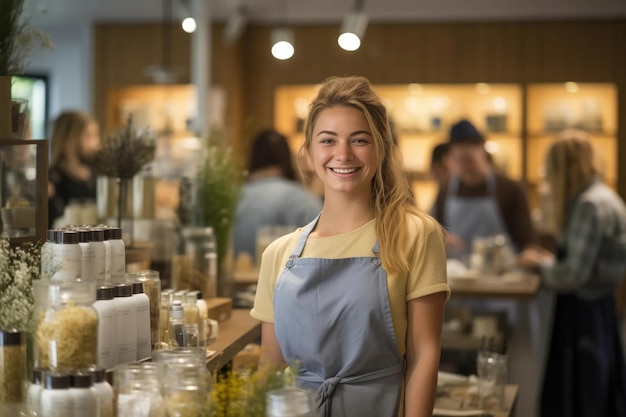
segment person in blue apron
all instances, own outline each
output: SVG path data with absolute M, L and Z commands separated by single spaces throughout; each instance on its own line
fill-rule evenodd
M 615 303 L 614 292 L 626 273 L 626 208 L 621 198 L 600 180 L 595 163 L 593 149 L 586 134 L 580 131 L 567 131 L 551 144 L 546 157 L 547 182 L 550 186 L 552 217 L 557 235 L 558 250 L 555 257 L 548 257 L 541 253 L 527 252 L 522 259 L 524 265 L 538 267 L 546 287 L 556 293 L 551 339 L 542 390 L 541 417 L 626 417 L 626 366 Z
M 511 251 L 515 254 L 535 244 L 536 240 L 527 199 L 522 184 L 494 172 L 493 165 L 485 148 L 485 140 L 481 133 L 467 120 L 462 120 L 451 127 L 449 141 L 449 161 L 453 167 L 454 173 L 446 185 L 440 188 L 435 204 L 434 215 L 448 231 L 448 257 L 465 260 L 471 252 L 474 241 L 478 238 L 489 238 L 500 235 L 505 237 Z
M 364 77 L 334 77 L 325 81 L 310 107 L 302 155 L 324 186 L 324 204 L 321 214 L 310 224 L 273 242 L 263 254 L 255 303 L 250 315 L 262 321 L 262 363 L 299 363 L 297 385 L 316 391 L 318 415 L 326 417 L 398 416 L 427 417 L 432 415 L 439 362 L 443 315 L 449 288 L 446 283 L 445 245 L 442 230 L 435 220 L 417 210 L 411 197 L 410 186 L 401 169 L 401 154 L 393 141 L 385 108 Z

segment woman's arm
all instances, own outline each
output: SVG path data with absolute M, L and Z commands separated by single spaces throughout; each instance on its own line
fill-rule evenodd
M 408 326 L 406 348 L 406 356 L 407 366 L 405 376 L 405 417 L 431 417 L 436 393 L 437 377 L 440 359 L 441 339 L 446 295 L 444 291 L 411 300 L 407 304 Z
M 262 325 L 261 348 L 259 363 L 259 368 L 280 366 L 286 363 L 284 359 L 275 333 L 274 324 L 263 322 Z

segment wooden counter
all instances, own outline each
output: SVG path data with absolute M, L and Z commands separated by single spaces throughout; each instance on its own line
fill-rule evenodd
M 451 390 L 450 394 L 445 396 L 437 397 L 433 417 L 462 416 L 482 416 L 477 412 L 476 414 L 470 413 L 476 408 L 472 405 L 472 401 L 476 401 L 476 397 L 472 398 L 469 394 L 464 396 L 464 391 L 468 391 L 468 387 L 462 387 Z M 519 389 L 519 385 L 508 384 L 505 389 L 505 411 L 485 411 L 485 415 L 489 415 L 495 417 L 510 417 L 513 413 Z
M 488 276 L 472 278 L 450 278 L 448 281 L 452 291 L 452 297 L 504 299 L 529 300 L 536 296 L 541 286 L 541 281 L 538 275 L 519 272 L 514 272 L 496 276 Z
M 207 360 L 207 369 L 212 372 L 221 368 L 233 359 L 235 355 L 241 351 L 247 344 L 257 341 L 261 335 L 261 322 L 251 317 L 248 309 L 233 309 L 231 318 L 219 324 L 219 333 L 216 342 L 210 345 L 208 349 L 217 352 Z

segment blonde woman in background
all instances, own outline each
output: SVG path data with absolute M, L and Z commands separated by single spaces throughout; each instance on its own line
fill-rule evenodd
M 626 369 L 615 304 L 614 291 L 623 278 L 626 270 L 626 209 L 621 198 L 606 185 L 599 176 L 592 147 L 586 133 L 579 131 L 566 131 L 551 144 L 546 160 L 546 175 L 551 190 L 554 227 L 558 239 L 556 257 L 537 251 L 526 253 L 522 260 L 523 265 L 539 268 L 545 285 L 556 292 L 553 328 L 542 392 L 541 417 L 626 417 Z
M 55 220 L 63 215 L 66 207 L 71 199 L 96 199 L 96 193 L 95 177 L 92 166 L 94 157 L 100 149 L 101 144 L 98 124 L 93 117 L 82 111 L 69 111 L 63 113 L 55 120 L 51 140 L 51 159 L 49 173 L 48 216 L 49 226 L 52 226 Z

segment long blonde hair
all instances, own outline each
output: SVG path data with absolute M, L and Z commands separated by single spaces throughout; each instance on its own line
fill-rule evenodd
M 407 215 L 413 214 L 425 219 L 427 217 L 418 210 L 413 199 L 409 182 L 402 170 L 402 159 L 398 146 L 394 141 L 386 109 L 379 98 L 372 89 L 369 81 L 363 77 L 331 77 L 324 81 L 315 99 L 311 102 L 305 129 L 305 141 L 300 150 L 300 161 L 305 160 L 304 156 L 311 148 L 314 126 L 318 116 L 325 109 L 340 106 L 349 106 L 360 110 L 365 117 L 369 126 L 378 158 L 378 167 L 372 181 L 371 201 L 376 220 L 376 233 L 380 243 L 382 264 L 389 272 L 402 273 L 409 271 L 409 261 L 404 250 L 407 237 Z
M 89 124 L 96 121 L 89 114 L 79 111 L 67 111 L 58 116 L 54 123 L 51 142 L 51 166 L 58 166 L 67 156 L 72 148 L 76 153 L 80 143 L 81 137 Z
M 560 233 L 565 226 L 567 219 L 567 208 L 577 194 L 597 177 L 599 172 L 593 149 L 586 132 L 579 130 L 568 130 L 561 133 L 550 146 L 546 158 L 546 178 L 549 185 L 552 203 L 553 227 L 555 233 Z

